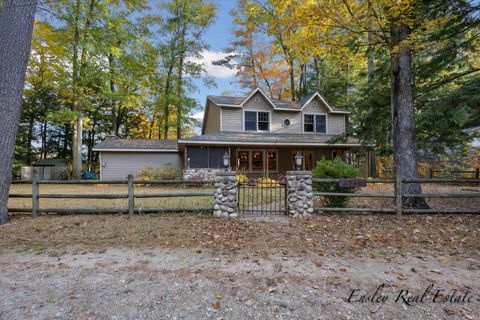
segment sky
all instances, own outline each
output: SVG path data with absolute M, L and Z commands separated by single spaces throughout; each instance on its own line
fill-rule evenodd
M 224 50 L 229 46 L 233 36 L 233 18 L 230 14 L 230 11 L 235 8 L 236 0 L 214 0 L 217 8 L 215 23 L 209 28 L 204 37 L 205 42 L 209 45 L 209 50 L 204 52 L 202 61 L 209 76 L 213 77 L 218 88 L 210 88 L 204 85 L 201 79 L 196 80 L 195 83 L 199 89 L 198 91 L 189 93 L 189 96 L 196 99 L 201 107 L 201 110 L 197 110 L 194 114 L 194 117 L 199 120 L 203 120 L 203 111 L 207 95 L 221 95 L 221 93 L 228 90 L 234 91 L 234 95 L 242 95 L 243 91 L 235 80 L 235 75 L 236 71 L 225 67 L 217 66 L 212 65 L 211 61 L 219 60 L 225 56 Z

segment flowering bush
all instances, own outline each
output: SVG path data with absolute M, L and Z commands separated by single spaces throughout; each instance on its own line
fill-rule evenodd
M 280 185 L 279 181 L 266 177 L 261 177 L 257 179 L 257 186 L 262 187 L 279 187 Z
M 246 184 L 248 181 L 248 177 L 246 175 L 242 174 L 237 174 L 236 176 L 236 180 L 238 184 Z

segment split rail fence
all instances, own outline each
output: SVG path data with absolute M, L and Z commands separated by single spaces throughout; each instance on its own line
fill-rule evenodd
M 41 213 L 122 213 L 131 215 L 138 213 L 183 212 L 194 212 L 213 211 L 213 183 L 200 181 L 164 180 L 134 180 L 131 176 L 127 179 L 121 180 L 83 180 L 79 181 L 67 180 L 61 180 L 57 181 L 49 180 L 12 181 L 12 185 L 23 184 L 31 184 L 31 193 L 9 193 L 9 199 L 24 198 L 31 198 L 31 207 L 9 207 L 8 212 L 31 212 L 32 216 L 36 217 Z M 107 199 L 119 199 L 127 201 L 127 205 L 117 203 L 114 207 L 82 207 L 75 203 L 74 208 L 57 206 L 47 207 L 40 206 L 41 199 L 58 199 L 69 200 L 74 199 L 92 201 Z M 57 188 L 70 186 L 77 187 L 81 186 L 83 191 L 89 186 L 87 192 L 78 192 L 58 193 L 56 189 L 49 188 L 47 193 L 40 192 L 40 186 L 50 186 Z M 136 205 L 137 199 L 150 199 L 158 200 L 165 199 L 170 199 L 174 201 L 163 202 L 161 206 L 154 206 Z M 105 191 L 113 191 L 118 193 L 105 192 L 97 193 L 89 192 L 90 189 Z M 119 190 L 112 187 L 120 185 L 126 186 L 127 190 Z M 97 186 L 105 186 L 111 190 L 103 190 Z M 202 201 L 192 201 L 195 197 L 202 198 Z M 193 191 L 188 190 L 188 187 L 193 187 Z M 180 186 L 186 188 L 178 190 Z M 175 187 L 173 191 L 168 187 Z
M 391 204 L 389 207 L 349 207 L 345 208 L 325 207 L 315 207 L 315 211 L 336 212 L 355 212 L 392 213 L 399 215 L 406 213 L 438 213 L 442 214 L 455 213 L 476 214 L 480 214 L 480 183 L 480 179 L 427 179 L 420 178 L 418 179 L 364 179 L 356 180 L 368 184 L 382 184 L 393 185 L 393 192 L 370 192 L 366 193 L 362 192 L 357 193 L 321 192 L 314 192 L 314 197 L 323 197 L 328 196 L 339 197 L 388 199 Z M 427 209 L 403 208 L 402 203 L 407 198 L 440 199 L 448 200 L 463 199 L 467 200 L 467 206 L 461 206 L 453 208 L 441 208 L 435 207 Z M 416 183 L 421 184 L 423 190 L 425 184 L 445 186 L 449 189 L 454 186 L 459 187 L 472 186 L 472 189 L 464 189 L 459 192 L 424 192 L 420 194 L 410 194 L 403 192 L 405 184 L 411 184 Z M 318 179 L 314 178 L 312 182 L 323 183 L 340 183 L 346 179 Z
M 214 204 L 214 183 L 199 181 L 165 180 L 146 181 L 130 178 L 122 180 L 52 181 L 12 181 L 13 188 L 9 197 L 9 212 L 30 212 L 34 218 L 41 213 L 120 213 L 132 215 L 139 213 L 185 212 L 212 212 Z M 314 192 L 314 208 L 316 212 L 341 212 L 407 214 L 418 213 L 457 213 L 480 214 L 480 179 L 421 179 L 409 180 L 391 179 L 359 179 L 363 184 L 380 185 L 382 188 L 365 188 L 359 192 L 346 193 L 330 192 Z M 350 205 L 346 208 L 326 207 L 322 198 L 327 196 L 348 197 Z M 424 198 L 430 206 L 430 209 L 402 208 L 402 201 L 406 198 Z M 417 183 L 422 184 L 423 194 L 410 194 L 402 192 L 404 184 Z M 313 183 L 336 183 L 345 182 L 345 179 L 314 179 Z M 100 207 L 99 201 L 105 199 L 112 202 L 110 207 Z M 361 205 L 351 206 L 356 202 L 349 200 L 363 198 Z M 16 185 L 24 185 L 22 192 L 18 192 Z M 368 199 L 376 201 L 375 205 L 369 204 Z M 263 202 L 269 201 L 267 196 L 259 205 L 265 205 Z M 59 205 L 52 200 L 64 200 Z M 121 185 L 121 189 L 114 188 Z

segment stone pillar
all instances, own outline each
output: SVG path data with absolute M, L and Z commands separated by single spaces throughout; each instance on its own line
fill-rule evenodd
M 293 217 L 309 217 L 313 212 L 313 203 L 312 180 L 312 175 L 310 171 L 288 171 L 286 176 L 287 178 L 287 199 L 289 214 L 293 215 Z
M 224 172 L 217 172 L 215 176 L 215 186 L 214 198 L 215 202 L 214 207 L 214 217 L 232 218 L 236 218 L 238 215 L 238 197 L 236 177 L 236 173 L 232 171 L 228 171 Z

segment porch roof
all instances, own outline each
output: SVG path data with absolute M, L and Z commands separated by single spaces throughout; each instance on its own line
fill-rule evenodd
M 248 132 L 216 132 L 189 138 L 185 138 L 178 140 L 178 145 L 245 145 L 292 146 L 315 146 L 348 147 L 375 146 L 370 143 L 363 143 L 358 139 L 352 137 L 344 138 L 335 135 L 317 134 L 292 134 L 270 133 Z

